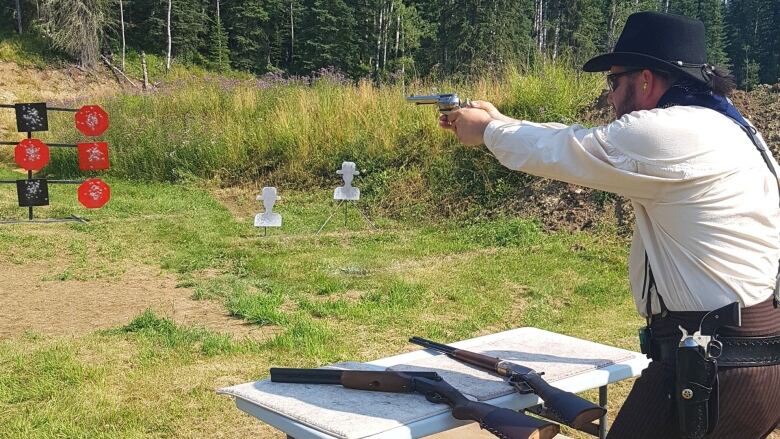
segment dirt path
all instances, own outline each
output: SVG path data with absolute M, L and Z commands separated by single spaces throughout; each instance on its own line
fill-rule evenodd
M 84 280 L 48 280 L 57 270 L 46 264 L 14 265 L 0 262 L 0 339 L 18 336 L 28 330 L 50 336 L 79 336 L 98 330 L 126 325 L 136 316 L 148 308 L 181 324 L 200 326 L 219 332 L 227 333 L 240 338 L 245 336 L 262 340 L 273 331 L 230 317 L 220 304 L 207 300 L 191 300 L 192 290 L 187 288 L 177 288 L 175 279 L 153 268 L 143 266 L 130 268 L 121 277 L 110 279 Z

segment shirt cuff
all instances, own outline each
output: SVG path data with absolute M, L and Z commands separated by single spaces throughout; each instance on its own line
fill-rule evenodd
M 498 129 L 511 123 L 499 120 L 494 120 L 489 123 L 484 132 L 483 137 L 484 144 L 491 150 L 495 143 L 498 139 L 497 133 Z

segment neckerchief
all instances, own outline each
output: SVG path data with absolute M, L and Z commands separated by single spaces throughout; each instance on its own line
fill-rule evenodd
M 660 108 L 666 108 L 678 105 L 688 106 L 688 105 L 705 107 L 718 112 L 730 118 L 741 125 L 745 128 L 753 131 L 753 129 L 744 118 L 728 98 L 714 93 L 708 89 L 704 89 L 688 86 L 684 84 L 674 84 L 660 99 L 657 106 Z

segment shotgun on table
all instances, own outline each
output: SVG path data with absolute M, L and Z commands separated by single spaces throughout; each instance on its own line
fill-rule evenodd
M 551 439 L 559 433 L 559 425 L 529 416 L 519 412 L 468 399 L 460 392 L 445 381 L 436 372 L 366 371 L 325 369 L 270 368 L 271 382 L 311 384 L 337 384 L 347 388 L 362 390 L 399 393 L 420 393 L 433 403 L 444 403 L 452 407 L 452 416 L 457 419 L 477 421 L 480 427 L 503 439 Z
M 541 409 L 529 411 L 544 417 L 591 434 L 598 431 L 598 426 L 592 423 L 607 413 L 604 408 L 573 393 L 559 389 L 551 385 L 544 380 L 541 373 L 530 368 L 495 357 L 464 350 L 418 337 L 412 337 L 409 342 L 444 353 L 451 358 L 476 367 L 494 372 L 499 375 L 507 378 L 509 383 L 521 394 L 534 393 L 542 399 L 543 405 Z

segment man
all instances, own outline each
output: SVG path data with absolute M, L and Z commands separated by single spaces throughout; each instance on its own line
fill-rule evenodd
M 780 312 L 777 293 L 780 253 L 780 200 L 775 160 L 767 152 L 763 140 L 724 96 L 732 86 L 721 72 L 707 64 L 703 23 L 675 15 L 645 12 L 630 16 L 613 52 L 590 59 L 584 66 L 585 71 L 608 71 L 609 100 L 619 117 L 612 124 L 594 128 L 514 120 L 499 113 L 490 103 L 479 101 L 440 119 L 441 126 L 452 131 L 467 145 L 485 144 L 504 166 L 528 173 L 616 193 L 631 199 L 637 216 L 629 264 L 632 291 L 638 311 L 647 318 L 644 348 L 653 361 L 637 381 L 610 430 L 609 438 L 651 439 L 685 437 L 752 439 L 767 436 L 780 423 Z M 742 312 L 742 327 L 724 327 L 717 334 L 723 345 L 717 371 L 695 388 L 682 391 L 674 385 L 703 371 L 677 361 L 682 328 L 694 333 L 706 313 L 738 301 Z

